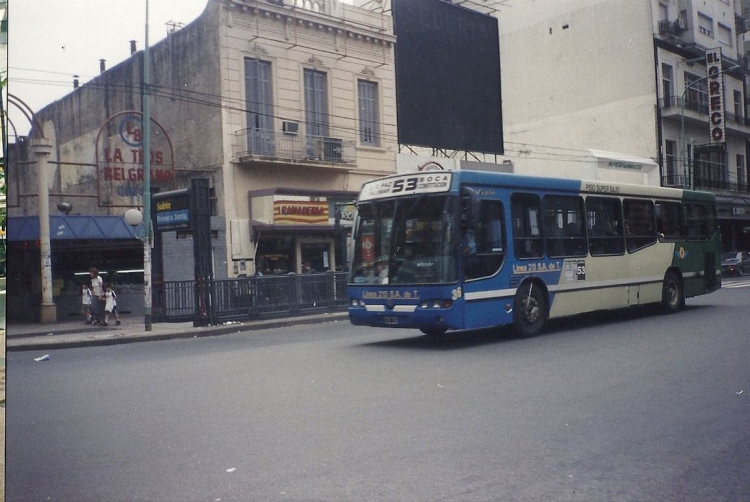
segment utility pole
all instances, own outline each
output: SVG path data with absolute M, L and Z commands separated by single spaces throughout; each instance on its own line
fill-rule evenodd
M 144 216 L 143 223 L 144 263 L 144 317 L 145 331 L 152 331 L 152 325 L 151 245 L 152 239 L 151 216 L 151 187 L 150 178 L 151 150 L 150 145 L 151 137 L 150 132 L 151 128 L 150 119 L 150 70 L 149 37 L 149 2 L 146 0 L 145 37 L 143 72 L 143 151 L 144 174 L 143 195 L 143 212 Z

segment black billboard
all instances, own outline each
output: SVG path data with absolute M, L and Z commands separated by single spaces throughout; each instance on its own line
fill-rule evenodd
M 503 153 L 498 22 L 493 17 L 439 0 L 392 0 L 394 31 L 397 38 L 395 53 L 398 129 L 398 141 L 402 144 L 499 154 Z

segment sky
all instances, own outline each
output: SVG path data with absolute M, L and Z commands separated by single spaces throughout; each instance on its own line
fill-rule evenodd
M 8 92 L 37 111 L 73 91 L 73 75 L 78 75 L 81 85 L 99 74 L 99 59 L 105 59 L 107 69 L 130 57 L 130 40 L 136 40 L 138 51 L 145 47 L 146 0 L 8 0 Z M 151 47 L 167 36 L 167 22 L 189 24 L 203 12 L 209 0 L 149 0 L 149 43 Z M 19 135 L 26 135 L 30 128 L 28 121 L 15 106 L 9 105 L 8 115 Z M 14 142 L 13 129 L 8 130 L 10 142 Z

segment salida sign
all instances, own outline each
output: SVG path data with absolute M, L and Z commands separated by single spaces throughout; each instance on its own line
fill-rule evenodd
M 97 172 L 99 204 L 103 206 L 122 207 L 142 206 L 144 171 L 143 126 L 142 113 L 133 111 L 120 113 L 111 117 L 102 127 L 97 138 Z M 175 184 L 173 153 L 170 140 L 163 128 L 151 118 L 150 173 L 151 185 L 166 190 L 173 189 Z

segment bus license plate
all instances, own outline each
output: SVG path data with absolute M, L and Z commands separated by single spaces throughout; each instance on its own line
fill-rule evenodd
M 394 316 L 386 316 L 384 319 L 386 325 L 398 325 L 398 318 Z

